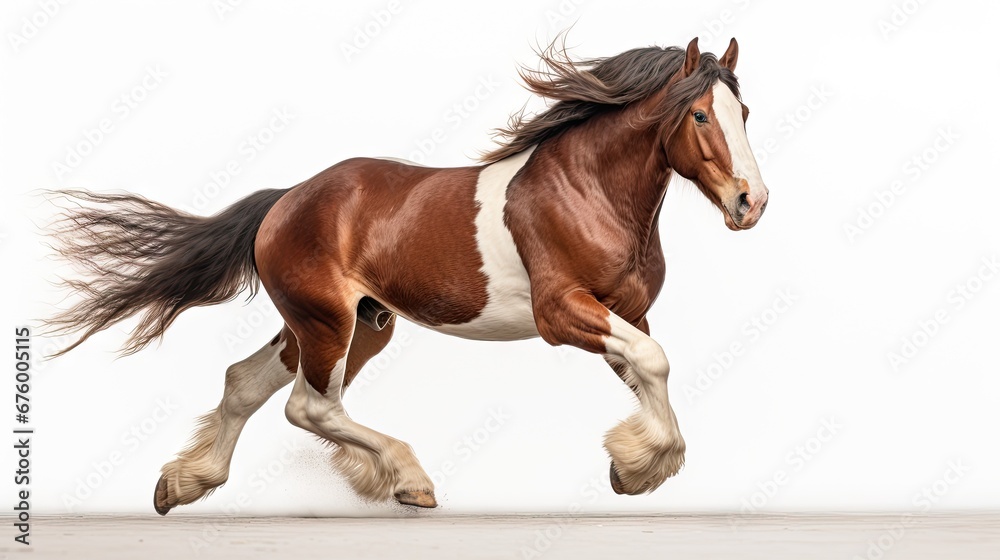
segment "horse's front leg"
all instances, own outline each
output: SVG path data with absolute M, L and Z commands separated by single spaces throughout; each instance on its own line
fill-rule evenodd
M 650 493 L 679 471 L 684 461 L 685 444 L 668 398 L 667 383 L 669 364 L 661 347 L 644 332 L 610 311 L 587 292 L 574 291 L 559 298 L 535 298 L 535 317 L 540 335 L 551 344 L 569 344 L 604 356 L 620 376 L 637 394 L 641 407 L 639 411 L 606 433 L 604 444 L 612 459 L 610 476 L 613 489 L 620 494 Z

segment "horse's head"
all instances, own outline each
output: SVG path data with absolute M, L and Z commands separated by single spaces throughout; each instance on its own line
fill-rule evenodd
M 738 46 L 734 38 L 724 55 L 718 61 L 712 56 L 701 56 L 696 38 L 688 45 L 683 66 L 667 94 L 674 113 L 665 140 L 668 164 L 678 173 L 693 182 L 723 213 L 726 225 L 733 230 L 749 229 L 758 222 L 768 202 L 768 190 L 764 184 L 747 138 L 745 124 L 749 111 L 739 98 L 734 70 L 738 54 Z

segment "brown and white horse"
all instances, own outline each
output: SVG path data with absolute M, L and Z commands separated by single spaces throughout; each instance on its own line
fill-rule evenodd
M 82 297 L 77 305 L 50 322 L 58 329 L 83 334 L 67 351 L 117 321 L 136 315 L 140 320 L 123 351 L 133 353 L 162 335 L 178 314 L 191 307 L 224 302 L 261 282 L 285 321 L 283 330 L 258 352 L 228 368 L 221 405 L 201 419 L 192 443 L 163 468 L 153 498 L 159 514 L 202 497 L 226 481 L 235 444 L 248 418 L 278 389 L 295 381 L 285 412 L 289 421 L 334 444 L 333 463 L 361 496 L 427 507 L 436 506 L 433 484 L 408 444 L 353 421 L 344 408 L 341 396 L 363 365 L 389 343 L 397 315 L 439 332 L 477 340 L 516 340 L 539 336 L 552 345 L 568 344 L 601 355 L 637 396 L 641 409 L 608 432 L 604 442 L 611 459 L 611 482 L 616 493 L 635 494 L 653 491 L 683 466 L 685 445 L 667 395 L 668 361 L 659 344 L 649 337 L 646 316 L 664 281 L 664 260 L 658 234 L 659 212 L 672 171 L 691 180 L 721 211 L 730 230 L 749 229 L 759 221 L 769 199 L 745 135 L 746 106 L 741 103 L 734 71 L 738 49 L 735 39 L 721 58 L 699 52 L 696 39 L 685 48 L 638 48 L 608 58 L 574 61 L 554 45 L 541 53 L 545 70 L 522 72 L 529 89 L 555 102 L 540 115 L 514 117 L 500 148 L 484 157 L 484 165 L 456 168 L 428 168 L 396 160 L 359 158 L 345 161 L 290 189 L 258 191 L 211 218 L 187 215 L 138 196 L 67 192 L 83 204 L 67 209 L 55 229 L 61 253 L 88 271 L 87 279 L 67 281 Z

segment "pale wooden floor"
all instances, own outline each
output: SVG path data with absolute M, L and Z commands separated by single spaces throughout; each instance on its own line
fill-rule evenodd
M 429 512 L 402 518 L 232 518 L 171 515 L 165 518 L 132 516 L 36 517 L 32 526 L 32 552 L 11 546 L 10 535 L 0 549 L 5 558 L 79 558 L 145 560 L 197 558 L 314 558 L 347 559 L 363 558 L 552 559 L 722 558 L 757 559 L 962 559 L 1000 559 L 1000 514 L 948 514 L 928 516 L 874 515 L 696 515 L 559 517 L 542 515 L 444 516 Z

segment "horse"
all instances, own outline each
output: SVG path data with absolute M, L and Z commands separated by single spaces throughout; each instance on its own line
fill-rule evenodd
M 234 447 L 248 418 L 281 387 L 294 383 L 284 411 L 288 421 L 332 444 L 332 464 L 362 498 L 435 508 L 434 486 L 409 444 L 355 422 L 343 407 L 342 396 L 362 367 L 391 341 L 397 316 L 441 333 L 477 340 L 511 341 L 539 337 L 551 345 L 568 345 L 603 356 L 616 375 L 635 393 L 639 410 L 607 432 L 603 443 L 610 457 L 610 484 L 617 494 L 651 493 L 683 467 L 686 446 L 668 397 L 669 362 L 660 345 L 650 337 L 647 314 L 663 285 L 665 266 L 657 221 L 672 173 L 688 179 L 721 211 L 726 227 L 735 231 L 753 228 L 767 207 L 768 195 L 746 135 L 747 106 L 742 103 L 735 71 L 739 46 L 734 38 L 721 57 L 699 51 L 697 37 L 685 47 L 643 47 L 605 58 L 576 59 L 555 42 L 538 52 L 542 65 L 519 72 L 528 90 L 549 100 L 545 109 L 533 115 L 517 112 L 498 134 L 497 147 L 472 166 L 436 169 L 390 158 L 350 158 L 291 188 L 257 191 L 211 217 L 194 216 L 133 194 L 59 191 L 74 201 L 53 224 L 57 252 L 86 271 L 86 278 L 65 280 L 79 300 L 47 322 L 57 332 L 77 334 L 77 340 L 56 355 L 70 351 L 97 332 L 132 316 L 139 320 L 120 350 L 126 356 L 159 339 L 180 313 L 192 307 L 222 303 L 263 286 L 284 321 L 281 331 L 258 351 L 227 369 L 221 404 L 201 418 L 189 444 L 164 466 L 154 488 L 154 508 L 160 515 L 208 495 L 227 480 Z

